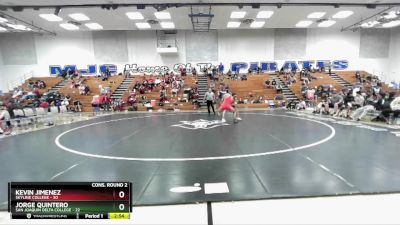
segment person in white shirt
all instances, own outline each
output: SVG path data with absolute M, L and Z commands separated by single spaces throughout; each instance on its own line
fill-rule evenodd
M 202 101 L 206 101 L 207 104 L 208 114 L 210 114 L 210 107 L 212 108 L 214 115 L 215 113 L 214 104 L 215 98 L 215 94 L 213 93 L 211 88 L 209 88 L 208 92 L 205 93 L 204 100 Z
M 157 87 L 161 82 L 160 76 L 159 78 L 158 76 L 154 82 Z
M 396 111 L 400 110 L 400 96 L 398 97 L 396 97 L 390 104 L 391 110 Z
M 4 134 L 3 133 L 7 135 L 11 133 L 11 130 L 10 115 L 5 106 L 2 101 L 1 103 L 0 101 L 0 134 Z M 5 122 L 5 126 L 4 127 L 3 122 Z

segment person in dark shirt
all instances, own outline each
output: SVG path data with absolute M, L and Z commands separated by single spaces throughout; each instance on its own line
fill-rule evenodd
M 271 88 L 271 81 L 270 80 L 266 80 L 265 83 L 265 87 L 267 88 Z
M 67 72 L 64 70 L 62 70 L 61 77 L 63 77 L 63 79 L 66 79 L 67 75 Z

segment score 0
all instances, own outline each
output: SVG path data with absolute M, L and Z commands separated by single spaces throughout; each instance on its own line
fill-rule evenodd
M 126 194 L 124 190 L 122 190 L 118 192 L 117 200 L 124 200 L 126 196 Z M 120 203 L 118 206 L 118 209 L 121 211 L 125 211 L 125 207 L 126 207 L 124 203 Z

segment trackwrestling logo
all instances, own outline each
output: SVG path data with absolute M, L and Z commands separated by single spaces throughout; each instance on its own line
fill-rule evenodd
M 214 120 L 210 121 L 202 119 L 197 119 L 199 120 L 191 121 L 181 121 L 180 120 L 181 124 L 171 125 L 171 127 L 179 127 L 187 129 L 195 130 L 200 129 L 210 129 L 221 126 L 228 125 L 230 125 L 224 122 L 223 122 L 220 120 Z

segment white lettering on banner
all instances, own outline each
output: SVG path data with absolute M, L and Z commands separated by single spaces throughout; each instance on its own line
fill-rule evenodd
M 212 67 L 212 63 L 197 63 L 196 65 L 198 66 L 200 71 L 204 71 L 204 69 L 208 69 L 208 68 Z
M 169 68 L 166 66 L 142 66 L 138 67 L 137 64 L 126 64 L 124 69 L 129 71 L 133 73 L 160 73 L 169 72 Z

